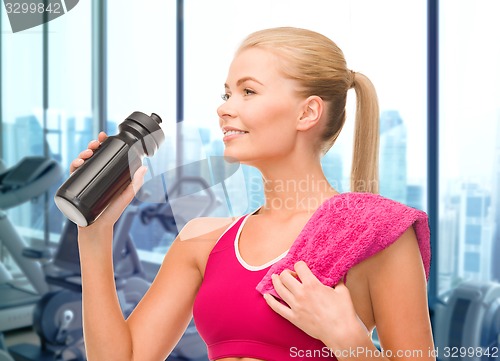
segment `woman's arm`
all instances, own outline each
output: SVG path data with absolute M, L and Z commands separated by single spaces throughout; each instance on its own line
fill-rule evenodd
M 131 184 L 116 198 L 112 202 L 94 223 L 86 227 L 78 227 L 78 240 L 82 285 L 82 306 L 83 328 L 86 352 L 88 361 L 98 360 L 132 360 L 132 342 L 130 332 L 125 322 L 118 300 L 114 277 L 112 248 L 113 240 L 113 226 L 124 210 L 133 198 L 136 190 L 142 185 L 145 168 L 141 167 L 134 176 Z M 105 133 L 101 132 L 98 139 L 89 143 L 88 148 L 80 153 L 79 158 L 73 160 L 70 166 L 71 174 L 87 160 L 107 137 Z
M 79 246 L 82 282 L 83 324 L 84 338 L 87 357 L 89 361 L 98 360 L 131 360 L 132 350 L 131 336 L 122 314 L 117 295 L 112 262 L 112 227 L 107 228 L 79 231 Z
M 82 276 L 83 318 L 84 334 L 87 357 L 89 361 L 164 360 L 171 351 L 186 328 L 191 316 L 191 307 L 201 280 L 200 274 L 193 260 L 192 243 L 175 241 L 167 254 L 155 280 L 148 291 L 127 321 L 124 319 L 117 295 L 112 262 L 112 230 L 105 229 L 98 232 L 80 232 L 79 241 Z
M 79 229 L 78 241 L 81 263 L 84 338 L 88 361 L 137 360 L 164 360 L 178 341 L 190 320 L 195 295 L 201 283 L 202 278 L 200 270 L 206 260 L 213 244 L 231 220 L 219 218 L 202 218 L 193 220 L 187 224 L 173 243 L 153 283 L 148 291 L 127 321 L 124 319 L 116 292 L 112 259 L 113 225 L 133 198 L 137 189 L 142 185 L 144 170 L 140 168 L 135 174 L 131 185 L 110 204 L 94 224 Z M 106 138 L 106 134 L 101 132 L 97 141 L 90 142 L 88 149 L 83 151 L 78 158 L 73 161 L 70 168 L 71 173 L 87 160 Z
M 226 219 L 200 218 L 191 221 L 187 224 L 171 246 L 153 283 L 148 291 L 127 320 L 122 315 L 115 288 L 112 266 L 112 254 L 109 240 L 112 236 L 110 231 L 95 233 L 88 232 L 79 236 L 82 270 L 83 309 L 85 342 L 87 354 L 89 361 L 135 360 L 164 360 L 176 345 L 191 319 L 193 302 L 202 280 L 200 269 L 200 259 L 205 259 L 217 238 L 230 221 Z
M 433 338 L 428 309 L 427 293 L 425 273 L 417 241 L 413 227 L 410 227 L 397 241 L 386 249 L 377 254 L 370 260 L 373 271 L 369 274 L 368 283 L 377 331 L 382 348 L 392 355 L 391 360 L 435 360 L 432 352 L 434 348 Z M 398 353 L 403 356 L 398 357 Z
M 404 360 L 435 361 L 433 339 L 428 310 L 426 283 L 425 273 L 416 236 L 413 227 L 409 227 L 393 244 L 365 261 L 368 278 L 368 285 L 373 314 L 382 352 L 377 350 L 370 339 L 363 332 L 352 332 L 350 338 L 344 338 L 339 344 L 338 339 L 326 344 L 332 348 L 345 351 L 345 357 L 338 357 L 339 361 L 362 360 Z M 342 292 L 348 292 L 347 287 L 341 286 Z

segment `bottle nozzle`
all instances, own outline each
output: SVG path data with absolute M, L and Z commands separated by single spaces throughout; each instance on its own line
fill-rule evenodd
M 157 123 L 160 124 L 162 123 L 162 119 L 155 113 L 152 113 L 150 117 Z

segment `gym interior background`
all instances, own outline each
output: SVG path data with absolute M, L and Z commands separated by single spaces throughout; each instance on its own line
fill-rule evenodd
M 500 226 L 500 62 L 498 2 L 491 0 L 406 0 L 363 0 L 341 1 L 317 0 L 258 0 L 250 2 L 223 0 L 142 0 L 82 0 L 64 16 L 37 27 L 13 34 L 4 7 L 1 16 L 0 158 L 7 170 L 29 156 L 43 156 L 57 161 L 64 175 L 41 195 L 3 211 L 27 246 L 55 249 L 60 241 L 65 219 L 52 202 L 54 192 L 68 174 L 68 164 L 102 130 L 115 134 L 119 123 L 135 110 L 161 115 L 166 135 L 165 147 L 153 160 L 156 173 L 184 164 L 192 164 L 185 175 L 173 175 L 172 184 L 184 176 L 206 178 L 201 160 L 222 154 L 223 145 L 216 115 L 228 66 L 239 41 L 251 31 L 274 26 L 298 26 L 318 31 L 332 38 L 344 51 L 349 67 L 369 75 L 378 90 L 381 111 L 380 194 L 425 211 L 430 215 L 433 258 L 428 292 L 436 346 L 497 346 L 500 329 Z M 208 188 L 195 181 L 189 186 L 202 188 L 188 192 L 207 202 L 202 215 L 224 216 L 254 210 L 263 199 L 259 175 L 245 166 L 228 171 L 227 179 Z M 166 204 L 142 202 L 128 230 L 147 278 L 151 281 L 177 230 L 162 215 Z M 347 124 L 334 147 L 323 159 L 324 169 L 332 184 L 341 192 L 348 191 L 354 103 L 351 94 Z M 19 287 L 32 288 L 6 246 L 0 232 L 0 259 L 5 281 Z M 19 334 L 4 323 L 0 328 L 5 333 L 7 346 Z M 187 213 L 177 220 L 177 225 L 201 214 Z

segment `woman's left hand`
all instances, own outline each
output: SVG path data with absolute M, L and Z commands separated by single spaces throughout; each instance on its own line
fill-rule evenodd
M 367 333 L 358 318 L 352 302 L 349 290 L 341 280 L 334 288 L 322 284 L 311 271 L 304 261 L 299 261 L 294 266 L 295 272 L 288 270 L 283 271 L 280 275 L 274 274 L 272 278 L 274 289 L 286 304 L 282 303 L 269 294 L 265 296 L 266 301 L 272 309 L 311 336 L 322 341 L 325 345 L 342 348 L 362 337 L 366 337 Z

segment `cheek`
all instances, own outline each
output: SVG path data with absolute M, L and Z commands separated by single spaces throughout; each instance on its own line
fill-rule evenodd
M 259 126 L 255 128 L 254 132 L 251 132 L 251 139 L 256 148 L 256 151 L 274 155 L 283 154 L 287 154 L 290 152 L 296 141 L 296 132 L 289 117 L 284 116 L 283 112 L 268 112 L 261 115 L 259 119 Z
M 256 130 L 260 131 L 262 130 L 267 131 L 268 134 L 274 132 L 274 136 L 287 134 L 294 130 L 295 126 L 295 118 L 293 113 L 291 110 L 291 105 L 283 102 L 269 100 L 262 103 L 261 106 L 252 109 L 251 119 L 253 119 Z

